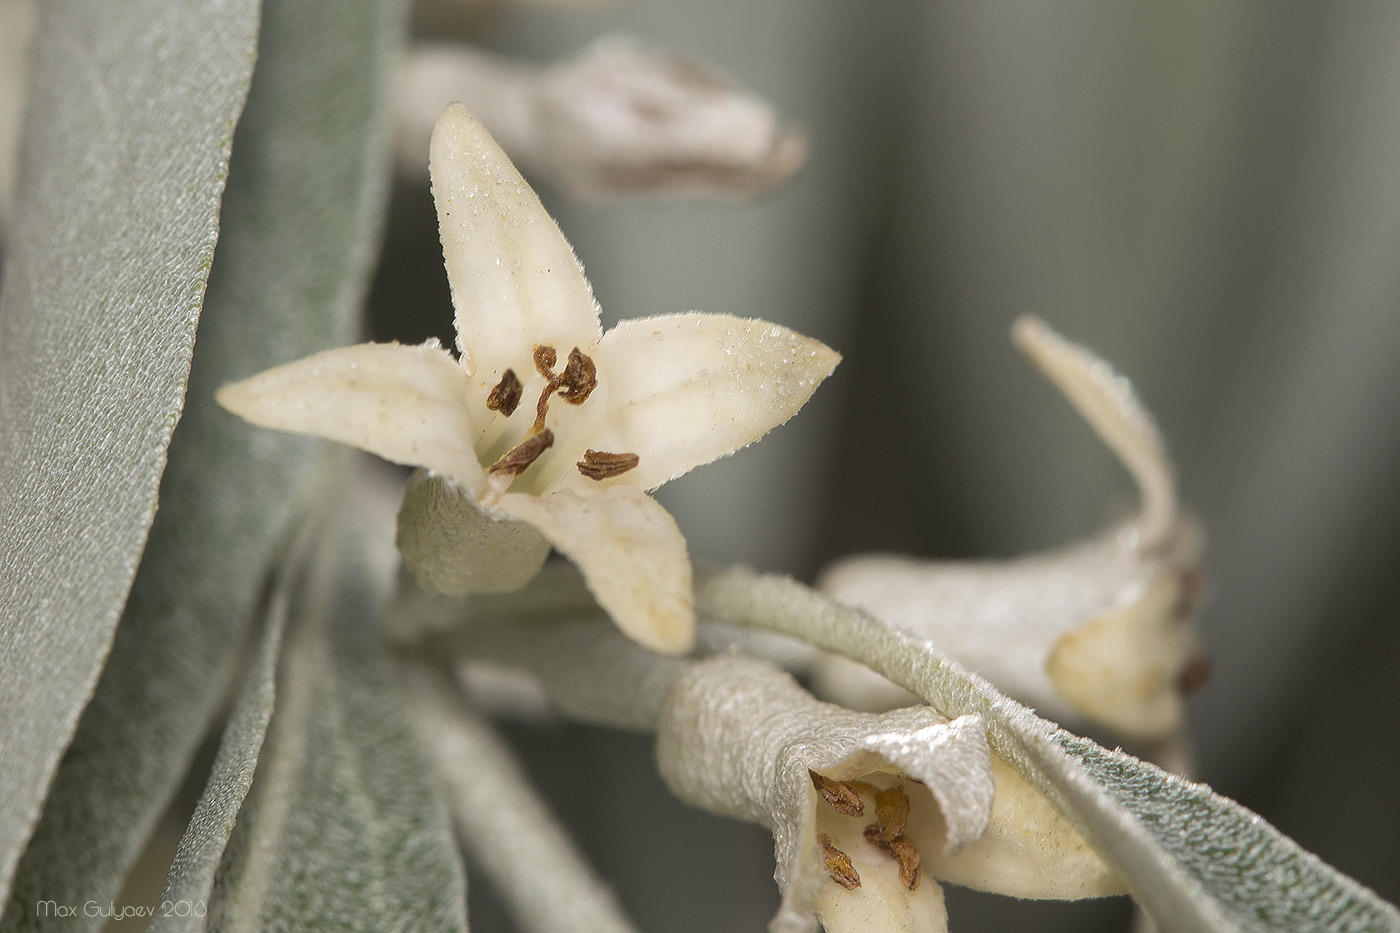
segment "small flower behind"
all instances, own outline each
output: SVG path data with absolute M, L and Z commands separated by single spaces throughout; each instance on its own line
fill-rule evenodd
M 1174 469 L 1155 423 L 1124 378 L 1093 353 L 1062 338 L 1036 318 L 1018 320 L 1012 332 L 1017 343 L 1078 409 L 1133 476 L 1142 497 L 1138 514 L 1091 539 L 1043 553 L 1006 561 L 932 562 L 892 555 L 863 555 L 842 559 L 824 571 L 820 586 L 829 595 L 890 625 L 926 636 L 948 654 L 1046 715 L 1071 724 L 1088 719 L 1139 743 L 1171 742 L 1179 735 L 1184 715 L 1184 694 L 1198 686 L 1208 670 L 1193 628 L 1200 587 L 1201 536 L 1193 519 L 1179 507 Z M 906 693 L 861 666 L 834 656 L 817 663 L 813 676 L 818 693 L 854 708 L 887 708 L 915 701 Z
M 414 481 L 400 518 L 399 540 L 406 564 L 425 585 L 450 593 L 510 590 L 529 582 L 552 545 L 577 564 L 594 596 L 626 634 L 658 652 L 683 653 L 695 642 L 691 570 L 684 541 L 672 517 L 645 492 L 696 467 L 741 449 L 793 415 L 840 360 L 838 354 L 818 342 L 769 322 L 695 312 L 624 321 L 603 335 L 592 290 L 569 244 L 506 156 L 467 110 L 454 104 L 438 119 L 431 144 L 430 171 L 456 319 L 458 359 L 438 345 L 369 344 L 330 350 L 222 388 L 217 398 L 225 408 L 258 425 L 336 440 L 429 472 Z

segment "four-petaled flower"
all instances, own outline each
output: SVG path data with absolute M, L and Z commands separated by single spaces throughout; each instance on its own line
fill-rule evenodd
M 425 467 L 467 497 L 489 522 L 528 523 L 579 566 L 592 592 L 625 633 L 655 650 L 678 654 L 693 646 L 694 630 L 691 571 L 684 541 L 672 517 L 645 492 L 752 442 L 797 412 L 840 359 L 821 343 L 769 322 L 697 312 L 624 321 L 603 335 L 592 290 L 569 244 L 503 152 L 464 107 L 451 105 L 434 128 L 429 164 L 456 319 L 459 359 L 434 342 L 419 346 L 368 344 L 327 351 L 223 388 L 217 396 L 223 406 L 255 424 L 342 441 L 399 463 Z

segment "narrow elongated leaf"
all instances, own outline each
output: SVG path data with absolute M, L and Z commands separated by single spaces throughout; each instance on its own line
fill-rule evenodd
M 396 660 L 382 645 L 376 617 L 386 588 L 387 566 L 374 571 L 352 553 L 319 587 L 313 584 L 305 610 L 297 613 L 289 629 L 277 679 L 277 705 L 250 794 L 239 815 L 209 905 L 210 927 L 227 930 L 465 930 L 465 878 L 444 807 L 403 706 L 403 686 Z
M 216 874 L 239 812 L 248 793 L 273 711 L 278 657 L 298 575 L 294 556 L 285 565 L 270 593 L 258 652 L 233 708 L 206 786 L 180 843 L 162 895 L 161 907 L 149 928 L 157 933 L 181 930 L 203 931 Z
M 732 570 L 706 576 L 697 588 L 697 609 L 702 615 L 783 632 L 861 662 L 926 700 L 946 716 L 981 715 L 994 749 L 1053 802 L 1113 866 L 1164 931 L 1265 931 L 1269 930 L 1400 931 L 1400 912 L 1363 886 L 1335 871 L 1246 809 L 1200 785 L 1058 729 L 920 641 L 830 601 L 786 579 Z
M 111 897 L 182 776 L 224 692 L 268 565 L 280 551 L 297 502 L 306 491 L 312 445 L 245 426 L 213 405 L 212 393 L 222 383 L 348 339 L 364 288 L 387 176 L 385 96 L 392 53 L 398 43 L 398 4 L 392 0 L 275 0 L 264 5 L 257 75 L 236 137 L 218 249 L 199 332 L 186 414 L 175 437 L 160 491 L 160 511 L 106 670 L 60 769 L 33 844 L 26 855 L 3 925 L 15 926 L 39 898 L 79 903 Z M 144 14 L 123 6 L 119 19 L 142 30 L 175 14 L 152 2 Z M 220 30 L 200 4 L 197 28 L 182 41 L 203 49 Z M 193 105 L 182 97 L 165 100 L 162 121 Z M 201 59 L 197 71 L 221 67 Z
M 185 393 L 195 329 L 214 245 L 232 131 L 248 92 L 257 23 L 256 0 L 227 0 L 193 5 L 172 0 L 44 0 L 35 40 L 17 200 L 0 297 L 0 710 L 0 749 L 0 897 L 9 891 L 17 860 L 32 832 L 47 788 L 101 671 L 154 514 L 158 482 Z

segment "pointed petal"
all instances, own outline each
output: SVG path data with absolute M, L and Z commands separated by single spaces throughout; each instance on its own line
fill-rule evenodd
M 1013 324 L 1013 340 L 1057 386 L 1127 468 L 1139 488 L 1142 499 L 1139 532 L 1144 547 L 1151 548 L 1165 544 L 1177 525 L 1178 513 L 1175 472 L 1158 429 L 1151 415 L 1143 408 L 1127 379 L 1120 375 L 1106 362 L 1082 346 L 1069 342 L 1037 318 L 1026 315 Z
M 783 327 L 761 320 L 695 312 L 623 321 L 599 342 L 594 356 L 608 409 L 586 441 L 588 447 L 613 453 L 637 453 L 638 467 L 609 482 L 649 489 L 748 445 L 793 416 L 840 360 L 840 355 L 821 343 Z M 559 439 L 559 459 L 573 465 L 569 439 Z M 575 476 L 560 481 L 576 488 L 594 482 Z
M 578 566 L 590 591 L 624 633 L 646 647 L 667 654 L 683 654 L 694 646 L 695 633 L 691 571 L 684 540 L 673 518 L 655 501 L 635 488 L 623 486 L 585 495 L 568 489 L 540 497 L 516 493 L 503 495 L 496 507 L 512 516 L 534 524 L 548 540 Z
M 456 313 L 459 346 L 476 389 L 487 393 L 510 367 L 524 381 L 535 373 L 531 353 L 537 344 L 554 345 L 562 360 L 575 345 L 586 351 L 600 336 L 596 301 L 575 254 L 534 193 L 485 129 L 459 104 L 451 104 L 438 120 L 431 139 L 430 168 L 447 271 Z
M 287 432 L 308 434 L 355 446 L 397 463 L 426 467 L 451 479 L 475 495 L 484 486 L 484 474 L 471 445 L 477 429 L 473 423 L 470 391 L 460 368 L 448 352 L 436 345 L 364 344 L 323 352 L 221 388 L 215 397 L 224 408 L 254 424 Z

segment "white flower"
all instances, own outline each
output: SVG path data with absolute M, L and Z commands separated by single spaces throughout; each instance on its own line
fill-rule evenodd
M 919 633 L 961 663 L 1050 716 L 1068 722 L 1087 717 L 1140 741 L 1160 741 L 1175 735 L 1183 720 L 1182 691 L 1205 674 L 1192 624 L 1199 581 L 1199 535 L 1193 522 L 1179 510 L 1173 468 L 1154 422 L 1123 377 L 1085 348 L 1067 342 L 1035 318 L 1022 318 L 1012 331 L 1018 344 L 1075 405 L 1132 474 L 1143 497 L 1138 516 L 1088 541 L 1010 561 L 929 562 L 889 555 L 858 556 L 842 560 L 824 572 L 820 587 L 827 594 L 892 626 Z M 845 704 L 865 708 L 887 708 L 915 701 L 865 668 L 836 658 L 822 660 L 814 671 L 818 692 Z
M 687 651 L 695 639 L 691 570 L 683 539 L 672 517 L 645 492 L 750 443 L 795 413 L 840 359 L 820 343 L 768 322 L 695 312 L 624 321 L 603 335 L 590 285 L 568 242 L 498 146 L 464 107 L 451 105 L 434 127 L 430 167 L 456 321 L 459 360 L 438 345 L 367 344 L 324 352 L 223 388 L 217 396 L 223 406 L 257 425 L 337 439 L 399 463 L 422 466 L 446 481 L 481 511 L 479 526 L 461 532 L 471 542 L 489 524 L 528 523 L 579 566 L 591 591 L 623 631 L 646 646 L 672 654 Z M 496 539 L 482 532 L 477 550 L 482 561 L 496 560 Z M 518 586 L 539 566 L 528 545 L 511 539 L 528 568 Z
M 879 715 L 857 713 L 814 700 L 786 674 L 764 662 L 738 656 L 719 656 L 689 665 L 670 688 L 657 727 L 657 766 L 678 798 L 712 812 L 765 825 L 773 832 L 782 904 L 770 931 L 812 931 L 817 917 L 828 932 L 911 933 L 948 928 L 939 879 L 1018 897 L 1068 899 L 1123 893 L 1122 881 L 1049 803 L 988 749 L 983 721 L 968 715 L 949 722 L 925 705 Z
M 728 81 L 702 62 L 622 36 L 600 38 L 576 56 L 542 69 L 463 45 L 414 46 L 399 75 L 399 164 L 416 174 L 426 165 L 428 139 L 443 100 L 463 100 L 525 171 L 580 199 L 634 195 L 736 198 L 753 197 L 788 181 L 806 160 L 804 135 L 785 125 L 769 104 Z

